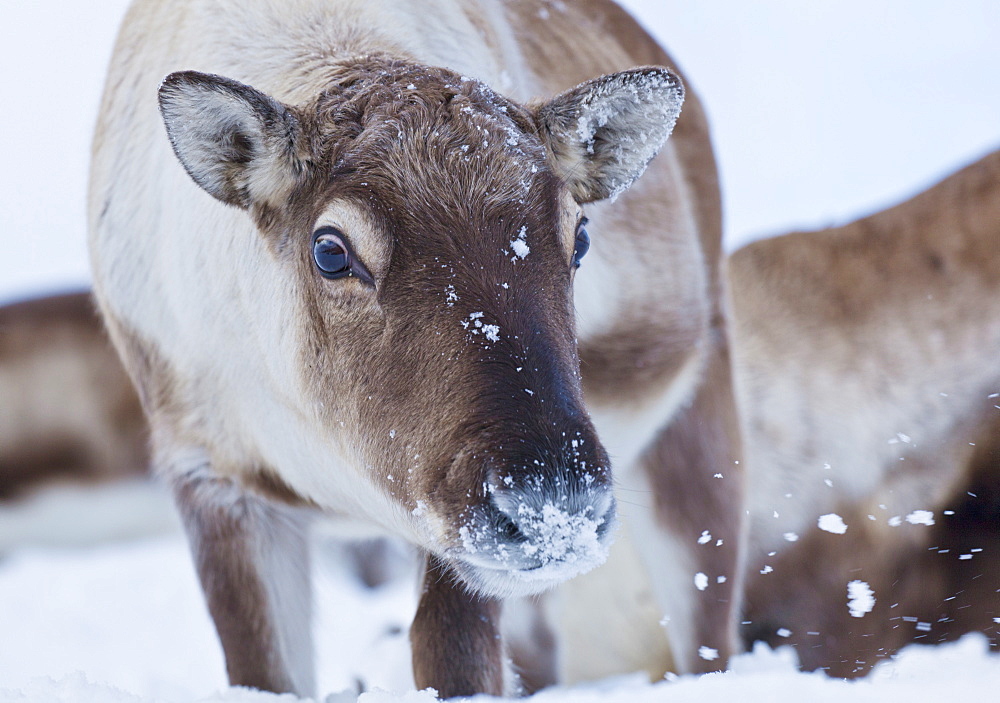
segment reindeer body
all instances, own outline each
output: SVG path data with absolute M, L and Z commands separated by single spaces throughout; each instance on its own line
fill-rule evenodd
M 307 555 L 303 532 L 313 511 L 360 520 L 407 539 L 429 554 L 424 591 L 411 634 L 417 683 L 450 695 L 504 691 L 503 652 L 498 636 L 499 598 L 539 592 L 602 561 L 615 515 L 608 453 L 622 488 L 649 497 L 622 511 L 653 586 L 654 610 L 671 608 L 670 647 L 678 671 L 722 666 L 733 644 L 742 483 L 733 460 L 737 442 L 718 292 L 719 206 L 715 168 L 700 107 L 690 95 L 674 135 L 635 186 L 625 191 L 670 133 L 683 92 L 666 69 L 625 69 L 671 61 L 633 21 L 611 2 L 431 2 L 138 0 L 127 15 L 114 55 L 95 137 L 90 196 L 91 242 L 96 297 L 151 422 L 155 466 L 173 484 L 234 683 L 307 693 L 312 686 Z M 588 205 L 594 246 L 574 282 L 572 264 L 581 254 L 580 205 Z M 336 277 L 317 274 L 324 261 L 351 262 Z M 602 569 L 591 583 L 608 584 L 631 576 Z M 719 544 L 709 551 L 696 543 L 702 530 L 711 530 Z M 694 588 L 695 572 L 712 572 L 712 588 Z M 662 637 L 658 621 L 642 626 Z
M 147 463 L 145 420 L 130 382 L 108 342 L 89 293 L 72 293 L 35 300 L 22 301 L 0 308 L 0 397 L 5 398 L 0 408 L 0 499 L 20 498 L 51 482 L 94 483 L 116 480 L 145 473 Z
M 996 647 L 996 617 L 1000 612 L 1000 553 L 998 549 L 1000 458 L 1000 363 L 1000 153 L 995 152 L 907 202 L 845 226 L 756 242 L 735 253 L 729 260 L 737 389 L 745 430 L 749 507 L 752 514 L 744 637 L 796 645 L 803 666 L 839 676 L 858 676 L 908 642 L 936 643 L 976 629 L 987 633 Z M 874 594 L 873 610 L 863 596 L 853 615 L 848 607 L 848 582 L 863 582 Z M 818 529 L 820 516 L 838 514 L 848 529 L 841 534 Z M 791 633 L 787 638 L 775 635 L 781 627 Z

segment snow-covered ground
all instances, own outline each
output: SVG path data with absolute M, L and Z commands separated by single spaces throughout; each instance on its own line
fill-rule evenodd
M 755 236 L 845 221 L 903 197 L 1000 144 L 1000 2 L 980 0 L 947 3 L 912 0 L 841 0 L 837 2 L 629 0 L 625 2 L 669 48 L 708 105 L 724 179 L 729 249 Z M 0 562 L 0 701 L 71 701 L 75 703 L 288 702 L 295 699 L 225 688 L 221 655 L 199 595 L 183 542 L 174 529 L 156 536 L 87 549 L 20 548 Z M 5 109 L 0 112 L 0 301 L 86 283 L 84 198 L 88 144 L 104 68 L 125 0 L 80 3 L 64 0 L 0 3 L 0 81 Z M 790 653 L 761 651 L 735 659 L 730 673 L 655 684 L 629 676 L 583 689 L 540 693 L 536 701 L 595 703 L 711 701 L 913 701 L 948 697 L 977 698 L 1000 690 L 1000 661 L 986 655 L 983 639 L 969 637 L 950 647 L 909 649 L 864 681 L 850 684 L 795 672 Z M 410 691 L 406 629 L 415 598 L 412 583 L 404 577 L 375 592 L 361 589 L 335 558 L 323 558 L 318 565 L 320 692 L 330 703 L 427 703 L 431 695 Z M 357 679 L 397 693 L 335 694 L 353 689 Z
M 183 538 L 175 531 L 161 536 L 101 546 L 90 550 L 23 549 L 0 564 L 0 703 L 19 701 L 81 703 L 293 703 L 296 698 L 225 687 L 222 656 L 202 601 Z M 713 701 L 823 703 L 884 703 L 952 698 L 974 700 L 1000 688 L 1000 659 L 987 655 L 985 638 L 970 635 L 956 644 L 934 648 L 911 646 L 894 662 L 883 664 L 866 680 L 851 683 L 796 671 L 794 653 L 788 648 L 773 652 L 764 647 L 734 660 L 728 673 L 652 684 L 636 674 L 577 688 L 546 691 L 530 699 L 536 703 L 701 703 Z M 318 600 L 316 624 L 320 701 L 336 703 L 430 703 L 434 696 L 412 690 L 406 629 L 415 604 L 414 582 L 404 574 L 376 590 L 363 589 L 332 547 L 320 553 L 316 573 Z M 359 697 L 355 692 L 358 680 L 369 690 Z

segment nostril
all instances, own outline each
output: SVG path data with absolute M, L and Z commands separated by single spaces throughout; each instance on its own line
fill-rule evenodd
M 512 543 L 525 543 L 529 538 L 522 530 L 520 511 L 522 503 L 522 498 L 517 492 L 506 489 L 494 489 L 488 500 L 487 510 L 494 529 L 497 535 Z
M 611 491 L 552 492 L 540 491 L 536 487 L 529 491 L 514 489 L 494 489 L 487 501 L 485 513 L 495 535 L 508 543 L 518 544 L 531 543 L 546 539 L 555 530 L 572 529 L 591 530 L 600 540 L 616 526 L 616 503 Z
M 493 510 L 493 516 L 496 521 L 496 530 L 499 536 L 510 542 L 523 542 L 528 539 L 511 517 L 496 505 L 496 503 L 491 501 Z
M 566 573 L 579 573 L 591 569 L 605 560 L 610 542 L 609 536 L 615 526 L 615 501 L 608 488 L 572 487 L 564 480 L 544 480 L 536 475 L 530 475 L 501 487 L 491 484 L 486 497 L 470 515 L 471 520 L 458 529 L 462 545 L 472 558 L 490 560 L 498 568 L 521 574 L 540 573 L 547 567 Z

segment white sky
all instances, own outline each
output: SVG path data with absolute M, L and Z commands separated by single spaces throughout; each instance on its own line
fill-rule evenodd
M 624 0 L 674 55 L 708 106 L 724 180 L 729 249 L 752 237 L 842 222 L 898 200 L 1000 144 L 1000 3 L 995 0 L 836 0 L 701 0 Z M 0 175 L 0 301 L 87 282 L 84 200 L 89 139 L 105 66 L 125 1 L 8 0 L 0 4 L 0 82 L 5 110 L 0 110 L 0 148 L 5 166 Z

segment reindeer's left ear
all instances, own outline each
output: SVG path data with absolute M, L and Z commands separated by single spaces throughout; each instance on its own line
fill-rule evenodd
M 576 201 L 584 203 L 618 195 L 640 176 L 669 136 L 679 115 L 685 91 L 679 77 L 663 67 L 644 67 L 604 76 L 584 83 L 556 97 L 536 110 L 536 118 L 553 160 L 556 172 L 567 182 Z

